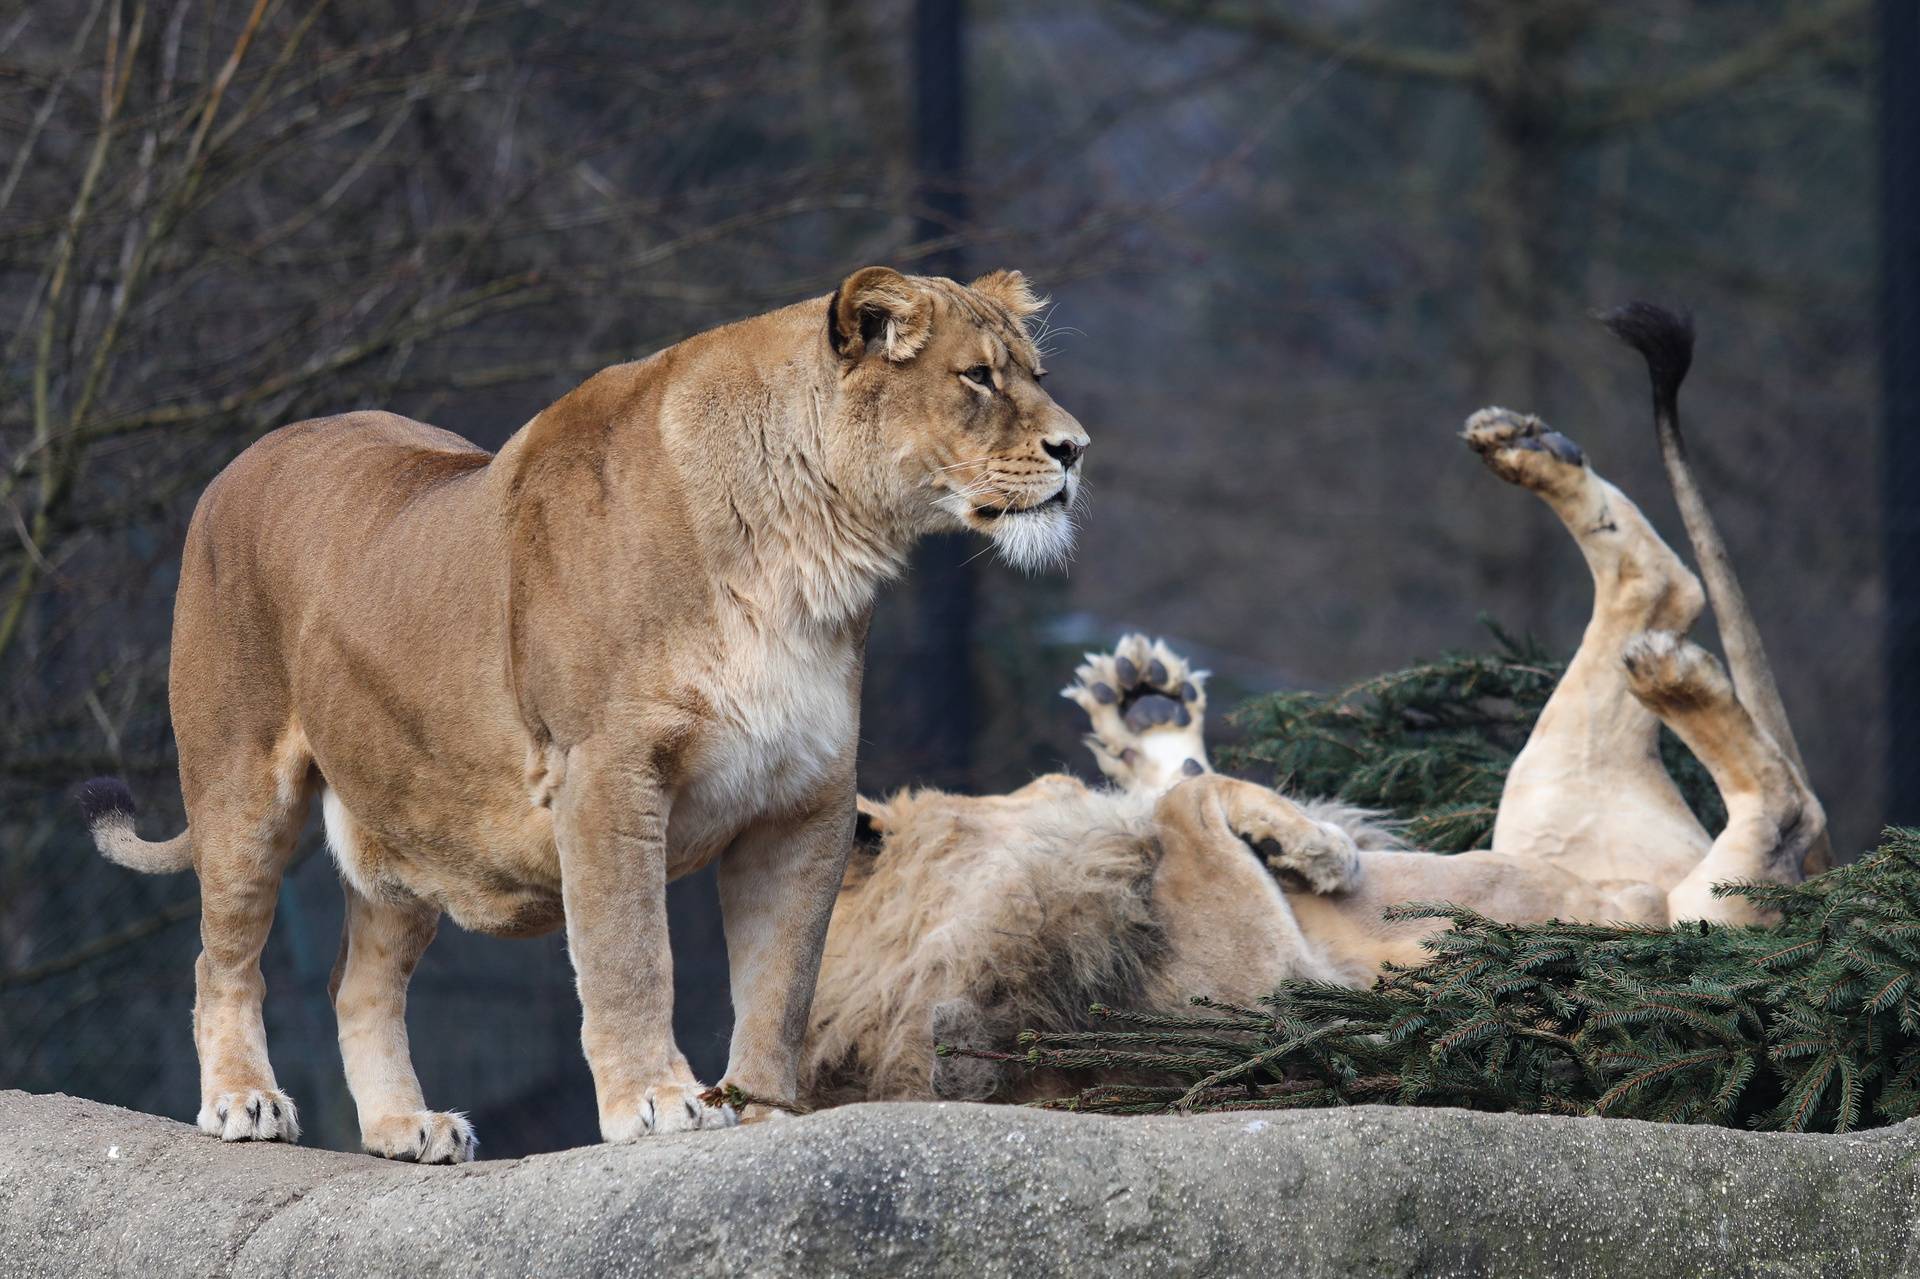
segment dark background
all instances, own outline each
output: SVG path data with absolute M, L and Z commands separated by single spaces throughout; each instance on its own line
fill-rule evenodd
M 63 794 L 100 771 L 130 778 L 153 836 L 180 826 L 164 695 L 170 603 L 182 533 L 199 490 L 244 444 L 281 422 L 357 406 L 387 406 L 495 445 L 584 375 L 727 319 L 821 292 L 868 261 L 961 275 L 1017 265 L 1052 295 L 1049 387 L 1092 431 L 1090 515 L 1070 574 L 1023 580 L 961 541 L 933 545 L 883 603 L 871 646 L 861 777 L 868 791 L 925 781 L 991 791 L 1061 765 L 1089 772 L 1061 686 L 1078 652 L 1134 627 L 1162 634 L 1218 672 L 1218 707 L 1249 689 L 1333 685 L 1479 638 L 1480 612 L 1570 651 L 1589 597 L 1578 555 L 1547 511 L 1492 482 L 1453 437 L 1466 413 L 1488 402 L 1541 412 L 1678 537 L 1649 430 L 1642 372 L 1586 316 L 1635 295 L 1694 308 L 1702 340 L 1686 403 L 1695 459 L 1740 569 L 1843 857 L 1916 808 L 1908 777 L 1916 709 L 1916 342 L 1920 34 L 1909 2 L 1763 0 L 1146 0 L 592 4 L 18 0 L 0 11 L 0 1085 L 72 1092 L 188 1118 L 197 1104 L 191 1036 L 193 877 L 146 879 L 100 862 Z M 430 1105 L 469 1108 L 495 1156 L 593 1139 L 593 1107 L 563 943 L 477 939 L 447 927 L 415 979 L 411 1028 Z M 339 931 L 340 897 L 315 827 L 287 884 L 266 961 L 274 1063 L 320 1144 L 356 1144 L 324 989 Z M 729 1016 L 713 891 L 703 875 L 673 888 L 681 1044 L 710 1078 L 722 1064 Z

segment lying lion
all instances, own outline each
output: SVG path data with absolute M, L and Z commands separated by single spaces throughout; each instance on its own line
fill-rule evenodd
M 430 1163 L 471 1159 L 475 1134 L 460 1113 L 427 1110 L 410 1058 L 404 1015 L 407 981 L 445 913 L 474 931 L 528 936 L 566 925 L 604 1138 L 731 1124 L 737 1116 L 694 1077 L 673 1039 L 665 882 L 718 859 L 737 1018 L 724 1082 L 758 1098 L 791 1099 L 822 940 L 850 847 L 861 660 L 874 593 L 925 531 L 974 529 L 1020 566 L 1044 566 L 1068 552 L 1086 433 L 1041 387 L 1042 361 L 1025 325 L 1040 304 L 1017 273 L 998 272 L 966 285 L 874 267 L 855 272 L 834 293 L 698 335 L 647 359 L 603 371 L 537 415 L 494 456 L 439 428 L 367 411 L 282 427 L 245 450 L 206 489 L 186 536 L 173 635 L 169 694 L 189 830 L 163 843 L 139 839 L 125 786 L 97 781 L 84 791 L 96 842 L 108 858 L 142 871 L 196 870 L 203 902 L 193 1031 L 200 1064 L 199 1127 L 226 1140 L 297 1139 L 299 1121 L 267 1058 L 260 963 L 283 871 L 314 796 L 347 891 L 346 931 L 332 983 L 345 1068 L 368 1152 Z
M 1595 583 L 1594 611 L 1578 651 L 1507 777 L 1490 850 L 1448 856 L 1406 851 L 1369 814 L 1211 773 L 1204 744 L 1205 679 L 1164 646 L 1133 636 L 1081 667 L 1066 694 L 1091 717 L 1090 748 L 1113 786 L 1095 790 L 1065 775 L 1044 776 L 1010 795 L 972 798 L 924 790 L 861 803 L 861 838 L 833 914 L 806 1047 L 804 1093 L 813 1103 L 892 1098 L 1020 1098 L 1058 1093 L 1061 1081 L 1009 1073 L 980 1058 L 934 1056 L 935 1042 L 1005 1048 L 1021 1028 L 1069 1028 L 1093 1002 L 1179 1012 L 1196 993 L 1249 1004 L 1291 977 L 1366 986 L 1386 962 L 1416 962 L 1437 921 L 1385 922 L 1383 909 L 1407 901 L 1450 901 L 1514 923 L 1569 917 L 1659 925 L 1685 918 L 1752 920 L 1744 899 L 1713 897 L 1711 885 L 1733 879 L 1793 881 L 1825 861 L 1824 812 L 1808 786 L 1755 631 L 1680 452 L 1675 397 L 1691 351 L 1691 329 L 1663 313 L 1639 308 L 1615 318 L 1654 366 L 1659 431 L 1734 668 L 1731 683 L 1715 658 L 1683 637 L 1703 608 L 1702 587 L 1629 499 L 1590 468 L 1578 446 L 1533 418 L 1489 408 L 1468 419 L 1464 440 L 1500 478 L 1532 491 L 1558 514 L 1584 554 Z M 1716 838 L 1701 828 L 1659 760 L 1656 735 L 1666 723 L 1707 767 L 1727 806 L 1727 825 Z

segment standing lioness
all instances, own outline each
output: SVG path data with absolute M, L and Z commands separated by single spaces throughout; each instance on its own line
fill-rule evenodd
M 404 1017 L 406 982 L 444 912 L 469 929 L 526 936 L 565 923 L 584 1011 L 583 1036 L 606 1140 L 734 1122 L 732 1110 L 709 1105 L 673 1040 L 665 882 L 717 859 L 737 1015 L 725 1080 L 760 1098 L 791 1099 L 824 935 L 850 844 L 861 655 L 873 595 L 922 532 L 967 527 L 988 535 L 1011 562 L 1037 567 L 1067 553 L 1085 433 L 1040 387 L 1041 362 L 1024 324 L 1039 304 L 1018 273 L 996 272 L 968 286 L 869 266 L 834 293 L 694 337 L 647 359 L 601 372 L 534 418 L 494 456 L 447 432 L 386 413 L 361 412 L 284 427 L 244 451 L 205 491 L 187 533 L 173 636 L 170 697 L 189 831 L 162 844 L 137 838 L 125 786 L 97 781 L 84 790 L 97 844 L 113 860 L 146 872 L 194 868 L 201 878 L 203 951 L 196 966 L 202 1129 L 229 1140 L 297 1138 L 298 1120 L 267 1059 L 259 962 L 284 866 L 316 790 L 348 896 L 346 932 L 332 982 L 345 1067 L 368 1152 L 426 1162 L 470 1159 L 475 1138 L 462 1115 L 427 1111 L 410 1060 Z

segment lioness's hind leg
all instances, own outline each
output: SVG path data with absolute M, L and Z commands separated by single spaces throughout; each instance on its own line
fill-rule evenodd
M 1653 631 L 1634 636 L 1623 649 L 1622 661 L 1632 693 L 1675 732 L 1713 776 L 1728 810 L 1727 824 L 1700 862 L 1668 894 L 1670 918 L 1755 922 L 1759 916 L 1743 898 L 1715 898 L 1711 886 L 1733 880 L 1799 882 L 1807 852 L 1825 829 L 1824 810 L 1779 746 L 1742 706 L 1722 666 L 1709 652 L 1671 632 Z
M 201 1103 L 196 1122 L 203 1131 L 229 1141 L 298 1139 L 300 1128 L 293 1100 L 278 1087 L 268 1054 L 263 1016 L 265 986 L 259 961 L 272 924 L 279 887 L 308 807 L 311 758 L 299 729 L 289 729 L 267 756 L 249 756 L 236 749 L 210 773 L 218 782 L 188 791 L 187 804 L 201 889 L 202 950 L 195 967 L 194 1037 L 200 1067 Z
M 1204 741 L 1206 671 L 1195 670 L 1162 641 L 1149 641 L 1141 634 L 1124 635 L 1111 654 L 1089 654 L 1062 695 L 1080 706 L 1089 716 L 1092 731 L 1083 739 L 1104 773 L 1122 788 L 1161 791 L 1186 778 L 1210 772 Z
M 347 900 L 342 949 L 331 984 L 345 1074 L 359 1117 L 363 1148 L 368 1154 L 421 1163 L 458 1163 L 473 1160 L 477 1143 L 471 1124 L 462 1113 L 427 1111 L 411 1059 L 405 1016 L 407 986 L 418 961 L 437 932 L 438 912 L 421 902 L 370 898 L 343 880 Z
M 1649 628 L 1685 630 L 1705 605 L 1698 581 L 1623 492 L 1593 472 L 1581 447 L 1531 416 L 1492 407 L 1472 415 L 1463 438 L 1497 476 L 1535 493 L 1555 512 L 1574 539 L 1594 579 L 1594 605 L 1582 641 L 1507 777 L 1491 842 L 1494 852 L 1554 857 L 1586 877 L 1676 883 L 1702 855 L 1709 842 L 1664 768 L 1658 754 L 1658 720 L 1629 691 L 1619 657 L 1628 638 Z

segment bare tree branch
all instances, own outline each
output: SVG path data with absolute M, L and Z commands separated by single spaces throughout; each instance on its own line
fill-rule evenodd
M 1233 7 L 1206 0 L 1128 0 L 1132 4 L 1167 17 L 1242 32 L 1266 42 L 1288 45 L 1306 52 L 1330 56 L 1357 70 L 1400 78 L 1456 85 L 1470 85 L 1482 75 L 1478 62 L 1469 54 L 1450 51 L 1384 46 L 1372 40 L 1353 37 L 1272 10 Z
M 1870 0 L 1833 0 L 1824 6 L 1791 12 L 1749 43 L 1678 76 L 1642 84 L 1613 86 L 1585 94 L 1585 103 L 1575 110 L 1569 129 L 1576 136 L 1593 137 L 1630 127 L 1721 97 L 1768 74 L 1852 22 L 1865 18 Z

